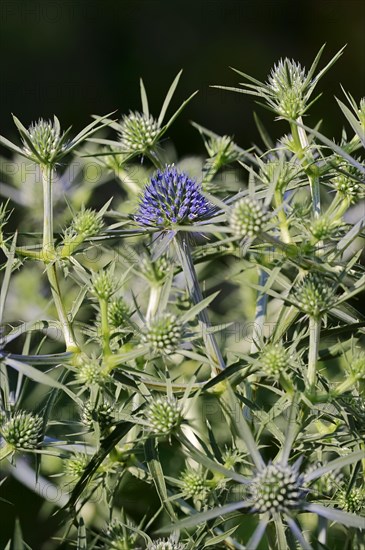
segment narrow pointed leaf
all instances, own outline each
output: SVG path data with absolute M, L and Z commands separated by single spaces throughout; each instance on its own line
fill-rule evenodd
M 144 80 L 140 79 L 140 89 L 142 106 L 143 114 L 146 116 L 144 117 L 149 117 L 149 109 L 147 96 L 143 81 Z
M 170 87 L 163 103 L 160 114 L 158 120 L 159 125 L 161 125 L 164 119 L 167 110 L 172 98 L 177 86 L 182 73 L 181 69 L 179 72 L 172 83 Z

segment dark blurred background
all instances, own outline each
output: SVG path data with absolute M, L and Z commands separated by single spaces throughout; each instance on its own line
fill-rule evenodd
M 0 133 L 11 139 L 17 139 L 11 116 L 13 111 L 27 126 L 32 120 L 57 114 L 64 128 L 71 124 L 78 130 L 90 121 L 90 113 L 104 114 L 118 108 L 120 114 L 139 107 L 139 77 L 143 76 L 153 113 L 157 115 L 169 85 L 181 67 L 185 70 L 172 104 L 173 109 L 196 89 L 201 90 L 172 128 L 170 133 L 180 155 L 204 152 L 199 134 L 189 124 L 189 120 L 194 120 L 218 133 L 232 134 L 243 148 L 260 139 L 251 114 L 254 107 L 272 133 L 278 136 L 287 131 L 285 123 L 273 123 L 272 115 L 254 104 L 253 98 L 208 88 L 210 84 L 236 85 L 240 78 L 228 68 L 233 66 L 264 81 L 273 64 L 282 56 L 291 57 L 309 67 L 321 45 L 327 43 L 321 63 L 322 67 L 345 43 L 348 47 L 335 66 L 324 78 L 318 88 L 324 95 L 311 110 L 310 124 L 324 118 L 323 131 L 330 137 L 339 137 L 344 121 L 333 96 L 342 97 L 340 83 L 358 100 L 364 94 L 365 72 L 365 0 L 260 0 L 190 1 L 133 0 L 76 1 L 72 0 L 0 0 L 1 73 L 0 98 Z M 27 539 L 38 548 L 54 529 L 57 521 L 48 521 L 40 528 L 38 514 L 40 499 L 14 481 L 12 486 L 17 513 L 22 518 Z M 13 523 L 3 514 L 4 541 L 13 530 Z
M 342 119 L 333 97 L 342 95 L 340 83 L 357 99 L 364 94 L 365 28 L 365 2 L 361 0 L 327 0 L 215 1 L 107 0 L 101 1 L 47 0 L 39 1 L 1 0 L 1 62 L 0 133 L 9 137 L 16 137 L 10 113 L 15 113 L 27 126 L 33 118 L 58 114 L 64 128 L 72 123 L 76 130 L 89 121 L 90 113 L 103 114 L 118 108 L 120 113 L 139 107 L 139 77 L 143 76 L 153 111 L 156 115 L 169 85 L 180 68 L 184 68 L 184 74 L 173 103 L 172 108 L 198 88 L 200 92 L 172 129 L 171 135 L 180 154 L 202 151 L 201 139 L 187 121 L 192 119 L 219 133 L 233 134 L 240 145 L 247 146 L 258 137 L 252 118 L 253 98 L 212 89 L 209 84 L 236 85 L 240 78 L 228 68 L 233 66 L 264 81 L 272 65 L 282 56 L 292 57 L 308 67 L 322 44 L 327 43 L 321 66 L 346 43 L 345 54 L 318 87 L 325 94 L 313 109 L 311 122 L 321 118 L 323 107 L 326 121 L 323 130 L 330 136 L 339 136 Z M 283 123 L 274 125 L 271 115 L 255 107 L 272 131 L 279 135 L 286 130 Z

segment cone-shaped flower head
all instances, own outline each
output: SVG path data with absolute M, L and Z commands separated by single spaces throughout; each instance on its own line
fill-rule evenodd
M 306 491 L 303 487 L 304 483 L 304 477 L 298 471 L 296 467 L 281 464 L 269 464 L 253 478 L 249 488 L 251 498 L 253 502 L 253 510 L 261 514 L 268 512 L 274 514 L 287 511 L 291 509 L 300 507 L 306 495 Z
M 183 491 L 186 496 L 187 497 L 204 499 L 207 493 L 208 487 L 207 483 L 203 475 L 200 471 L 196 471 L 191 469 L 187 469 L 183 474 L 181 478 L 183 485 Z
M 119 135 L 120 142 L 124 150 L 131 152 L 137 151 L 144 152 L 151 148 L 159 134 L 161 130 L 160 126 L 156 120 L 151 115 L 147 116 L 138 112 L 130 112 L 129 114 L 124 116 L 120 124 L 121 128 Z
M 294 299 L 298 308 L 313 318 L 319 318 L 334 304 L 334 293 L 333 284 L 317 273 L 310 273 L 300 283 L 297 288 L 294 288 Z
M 124 524 L 120 523 L 114 519 L 108 526 L 106 532 L 105 538 L 107 539 L 104 547 L 113 550 L 128 550 L 132 548 L 136 550 L 142 550 L 136 544 L 136 534 L 129 534 Z
M 182 328 L 181 324 L 175 315 L 166 312 L 165 314 L 150 320 L 142 337 L 142 342 L 149 344 L 152 349 L 156 352 L 170 354 L 174 352 L 178 347 L 181 341 L 182 335 Z
M 167 539 L 158 539 L 152 542 L 147 545 L 147 550 L 184 550 L 186 547 L 186 545 L 182 543 L 176 542 L 173 537 L 171 537 Z
M 290 366 L 290 357 L 288 352 L 284 346 L 280 343 L 273 344 L 268 344 L 261 352 L 259 357 L 259 361 L 263 371 L 269 376 L 277 377 L 282 373 L 284 373 L 289 370 Z
M 271 92 L 275 102 L 277 111 L 282 116 L 288 118 L 296 118 L 305 112 L 306 103 L 307 79 L 305 69 L 298 63 L 285 57 L 285 59 L 280 61 L 273 68 L 268 78 L 268 87 Z
M 43 420 L 39 415 L 30 413 L 23 411 L 21 411 L 14 414 L 12 418 L 5 422 L 1 428 L 1 434 L 8 445 L 16 449 L 36 449 L 41 441 L 42 434 Z
M 89 462 L 89 458 L 87 454 L 83 453 L 76 453 L 70 457 L 65 460 L 63 470 L 65 474 L 71 478 L 77 479 L 82 475 L 85 469 Z
M 178 402 L 174 399 L 162 398 L 158 398 L 150 404 L 146 412 L 146 415 L 152 431 L 156 434 L 167 435 L 171 433 L 175 428 L 179 426 L 182 420 L 182 412 L 181 407 Z
M 100 404 L 96 406 L 90 402 L 85 404 L 81 412 L 81 422 L 85 425 L 92 430 L 94 421 L 98 423 L 101 430 L 104 430 L 111 426 L 114 420 L 113 412 L 113 408 L 110 404 L 105 402 Z
M 256 200 L 249 197 L 245 197 L 237 201 L 232 208 L 229 221 L 233 232 L 236 236 L 241 238 L 246 237 L 254 237 L 260 232 L 267 218 L 267 214 L 263 208 Z
M 163 172 L 157 171 L 156 175 L 151 178 L 150 182 L 145 188 L 139 204 L 139 209 L 134 219 L 141 225 L 154 227 L 167 228 L 177 224 L 190 224 L 208 217 L 214 213 L 215 209 L 211 203 L 202 195 L 199 185 L 187 175 L 183 172 L 180 172 L 172 165 L 166 167 Z
M 36 154 L 31 149 L 27 142 L 23 139 L 25 153 L 31 157 L 37 162 L 41 159 L 46 164 L 54 159 L 58 155 L 64 152 L 67 148 L 67 144 L 64 139 L 64 134 L 61 133 L 60 126 L 57 118 L 55 117 L 53 122 L 49 120 L 40 119 L 36 122 L 31 124 L 28 129 L 29 138 L 36 153 Z

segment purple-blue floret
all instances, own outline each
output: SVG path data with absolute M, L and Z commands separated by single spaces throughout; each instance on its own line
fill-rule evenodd
M 173 224 L 187 224 L 204 219 L 212 215 L 216 208 L 202 195 L 199 185 L 187 175 L 183 172 L 179 172 L 174 165 L 166 166 L 164 171 L 158 170 L 146 186 L 140 201 L 138 211 L 134 218 L 140 225 L 158 227 L 169 227 Z

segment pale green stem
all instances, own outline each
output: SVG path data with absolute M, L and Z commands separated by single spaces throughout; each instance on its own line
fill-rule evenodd
M 320 335 L 321 325 L 321 320 L 316 318 L 310 317 L 309 324 L 309 342 L 308 363 L 307 380 L 308 378 L 309 389 L 311 390 L 315 388 L 316 378 L 316 373 L 317 361 L 319 346 Z
M 43 196 L 44 209 L 43 232 L 43 259 L 46 265 L 46 272 L 49 281 L 54 302 L 56 308 L 66 344 L 67 351 L 78 352 L 79 348 L 74 335 L 72 328 L 62 301 L 55 263 L 55 253 L 53 233 L 53 210 L 52 185 L 53 166 L 46 166 L 42 168 Z
M 99 301 L 101 317 L 101 333 L 103 345 L 103 356 L 107 356 L 111 355 L 110 340 L 110 330 L 108 318 L 108 303 L 105 299 L 100 299 Z
M 197 304 L 201 302 L 203 298 L 195 268 L 191 255 L 190 247 L 188 241 L 188 236 L 178 232 L 175 237 L 175 241 L 177 254 L 182 267 L 188 289 L 194 303 Z M 208 332 L 211 326 L 208 314 L 205 308 L 198 314 L 198 316 L 203 333 L 203 338 L 206 346 L 209 359 L 213 362 L 213 370 L 218 373 L 225 368 L 225 363 L 218 345 L 214 334 Z
M 259 349 L 256 343 L 262 341 L 262 333 L 266 314 L 268 299 L 268 294 L 259 290 L 257 296 L 254 327 L 253 330 L 251 348 L 251 354 L 256 353 Z M 244 384 L 245 388 L 245 392 L 247 399 L 252 400 L 253 396 L 253 392 L 252 387 L 258 377 L 255 374 L 248 377 Z M 259 286 L 264 287 L 268 278 L 268 274 L 260 268 L 259 270 Z M 250 409 L 244 405 L 243 414 L 248 421 L 252 420 Z
M 141 191 L 141 189 L 136 182 L 131 179 L 128 174 L 127 171 L 122 168 L 119 169 L 115 171 L 115 173 L 118 178 L 131 194 L 135 195 L 139 195 Z
M 70 352 L 76 352 L 80 351 L 79 347 L 76 341 L 72 328 L 62 301 L 58 280 L 56 268 L 55 264 L 51 263 L 46 267 L 46 271 L 50 285 L 53 298 L 54 302 L 56 308 L 63 333 L 66 345 L 66 350 Z
M 268 299 L 268 295 L 260 289 L 258 293 L 256 305 L 255 320 L 252 338 L 251 353 L 254 353 L 258 351 L 258 346 L 257 348 L 256 342 L 262 340 L 262 335 L 265 318 L 266 314 Z M 260 287 L 264 287 L 268 279 L 268 275 L 266 271 L 259 269 L 259 281 L 258 283 Z
M 149 320 L 155 316 L 158 309 L 162 288 L 160 285 L 152 285 L 151 287 L 148 306 L 146 314 L 146 319 Z
M 43 225 L 43 252 L 45 260 L 52 260 L 54 257 L 54 248 L 53 225 L 53 185 L 52 180 L 53 170 L 53 166 L 46 166 L 42 168 L 43 197 L 44 208 Z
M 304 129 L 298 126 L 294 123 L 291 123 L 291 129 L 293 138 L 296 148 L 296 154 L 304 170 L 307 175 L 310 187 L 312 199 L 312 206 L 314 215 L 316 218 L 320 216 L 321 209 L 319 179 L 315 165 L 313 163 L 313 158 L 309 151 L 309 144 L 307 136 Z M 296 121 L 301 124 L 303 123 L 301 116 Z M 308 152 L 306 156 L 306 151 Z
M 288 244 L 291 243 L 291 238 L 289 230 L 287 218 L 285 212 L 283 208 L 283 198 L 282 193 L 278 188 L 274 193 L 274 198 L 275 206 L 277 210 L 277 214 L 279 221 L 281 236 L 283 242 Z

